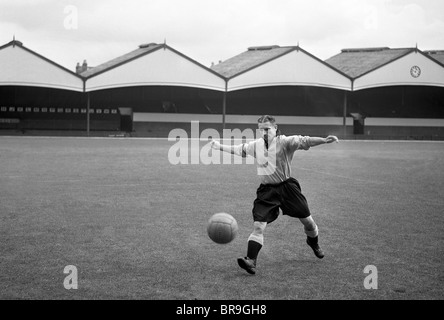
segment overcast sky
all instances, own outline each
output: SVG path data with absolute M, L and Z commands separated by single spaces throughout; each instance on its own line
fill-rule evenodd
M 0 0 L 0 45 L 10 42 L 14 36 L 30 49 L 73 71 L 77 62 L 87 59 L 89 67 L 98 65 L 135 49 L 142 43 L 166 43 L 173 48 L 206 66 L 242 53 L 250 46 L 272 45 L 289 46 L 298 44 L 304 49 L 319 58 L 324 60 L 338 53 L 344 48 L 371 47 L 413 47 L 417 44 L 420 50 L 444 49 L 444 0 L 235 0 L 90 0 Z

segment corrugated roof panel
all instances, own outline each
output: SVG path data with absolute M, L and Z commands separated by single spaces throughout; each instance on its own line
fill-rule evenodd
M 427 50 L 429 51 L 424 51 L 424 53 L 428 54 L 430 57 L 434 59 L 440 63 L 444 65 L 444 50 Z
M 86 78 L 91 77 L 123 64 L 141 56 L 157 49 L 163 45 L 160 44 L 151 43 L 149 44 L 141 44 L 138 49 L 135 50 L 123 55 L 97 66 L 87 70 L 80 75 Z
M 256 67 L 273 59 L 294 49 L 295 47 L 264 46 L 263 46 L 259 47 L 251 47 L 246 51 L 229 59 L 218 64 L 213 66 L 212 69 L 227 78 L 230 78 L 246 71 L 252 68 Z
M 380 47 L 376 48 L 367 48 L 343 49 L 342 52 L 324 61 L 353 78 L 355 78 L 386 64 L 416 49 L 414 48 L 391 49 L 387 47 Z

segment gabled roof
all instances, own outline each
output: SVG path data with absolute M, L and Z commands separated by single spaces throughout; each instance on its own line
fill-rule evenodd
M 348 74 L 353 80 L 353 90 L 360 90 L 370 88 L 385 86 L 401 86 L 405 85 L 424 86 L 444 86 L 444 65 L 436 59 L 432 57 L 432 54 L 426 53 L 416 48 L 399 48 L 393 49 L 386 47 L 380 47 L 378 48 L 369 48 L 343 49 L 341 53 L 326 60 L 326 62 Z
M 339 70 L 319 59 L 298 46 L 285 46 L 272 45 L 268 46 L 256 46 L 250 47 L 244 52 L 213 66 L 212 69 L 225 77 L 229 79 L 251 70 L 289 53 L 293 51 L 300 51 L 337 72 L 347 77 L 349 76 L 343 73 Z
M 159 49 L 163 47 L 163 44 L 150 43 L 148 44 L 144 44 L 140 45 L 138 49 L 135 50 L 106 62 L 95 67 L 89 68 L 88 70 L 81 73 L 81 76 L 86 78 L 91 77 L 111 69 L 119 66 L 130 61 L 138 58 L 144 55 Z
M 277 45 L 267 46 L 251 47 L 246 51 L 212 67 L 212 69 L 226 78 L 227 82 L 227 90 L 230 91 L 269 86 L 317 86 L 334 88 L 344 90 L 351 90 L 351 78 L 347 75 L 304 50 L 299 46 L 287 46 L 281 47 Z
M 165 43 L 162 44 L 150 43 L 141 45 L 135 50 L 97 66 L 82 72 L 81 76 L 85 78 L 86 83 L 85 88 L 86 91 L 92 91 L 133 86 L 179 86 L 199 88 L 221 91 L 225 91 L 225 80 L 223 76 L 216 72 L 172 48 Z
M 14 40 L 0 47 L 0 85 L 10 85 L 33 86 L 53 88 L 79 91 L 83 91 L 83 78 L 72 71 L 37 53 L 25 47 L 21 41 Z
M 269 46 L 250 47 L 247 51 L 233 57 L 213 66 L 212 69 L 227 78 L 231 78 L 242 73 L 276 58 L 291 51 L 297 47 L 282 47 L 275 45 Z
M 89 78 L 97 75 L 132 61 L 139 58 L 143 56 L 154 52 L 160 49 L 167 49 L 188 60 L 198 66 L 205 69 L 210 72 L 222 78 L 218 73 L 203 65 L 185 55 L 165 44 L 148 43 L 139 45 L 139 48 L 128 53 L 113 59 L 109 61 L 94 67 L 90 68 L 80 74 L 82 77 Z
M 344 49 L 338 54 L 324 61 L 325 62 L 340 70 L 351 77 L 356 78 L 376 69 L 391 62 L 404 56 L 418 49 L 414 48 L 405 48 L 391 49 L 387 47 L 377 47 L 375 48 L 360 48 Z
M 53 65 L 58 68 L 75 76 L 78 77 L 78 75 L 74 72 L 49 59 L 24 46 L 22 42 L 14 39 L 14 40 L 2 46 L 0 46 L 0 50 L 2 50 L 9 47 L 19 47 L 29 53 Z

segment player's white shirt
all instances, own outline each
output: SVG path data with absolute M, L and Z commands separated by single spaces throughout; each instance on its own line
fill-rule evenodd
M 242 156 L 249 155 L 255 157 L 256 161 L 258 174 L 262 184 L 276 184 L 285 181 L 291 177 L 291 163 L 295 150 L 307 150 L 310 148 L 309 141 L 309 136 L 294 135 L 292 136 L 278 135 L 273 140 L 268 149 L 265 148 L 265 142 L 262 138 L 236 146 L 235 153 Z

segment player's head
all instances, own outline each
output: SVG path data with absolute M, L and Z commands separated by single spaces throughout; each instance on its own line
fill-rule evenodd
M 258 128 L 261 135 L 263 139 L 270 141 L 278 135 L 280 134 L 279 129 L 278 131 L 276 121 L 274 117 L 270 115 L 262 115 L 258 120 Z

